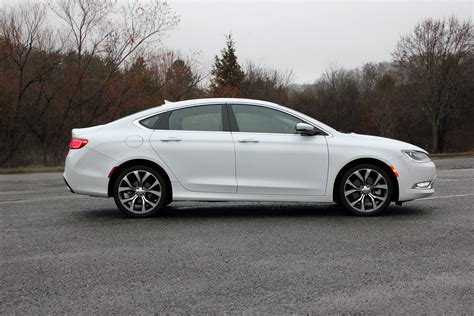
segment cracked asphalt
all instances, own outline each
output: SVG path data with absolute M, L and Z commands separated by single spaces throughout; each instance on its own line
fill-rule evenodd
M 148 219 L 131 219 L 123 217 L 117 210 L 112 199 L 95 198 L 67 193 L 59 173 L 0 175 L 0 314 L 123 314 L 176 313 L 315 314 L 474 314 L 474 308 L 474 206 L 474 157 L 436 159 L 438 174 L 435 196 L 407 203 L 400 207 L 393 205 L 381 216 L 366 218 L 348 215 L 341 207 L 326 204 L 282 203 L 209 203 L 187 202 L 173 203 L 158 216 Z

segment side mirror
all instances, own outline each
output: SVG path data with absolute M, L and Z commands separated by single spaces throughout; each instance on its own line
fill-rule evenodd
M 296 126 L 296 132 L 303 135 L 315 135 L 319 133 L 319 130 L 313 126 L 309 124 L 305 123 L 297 123 Z

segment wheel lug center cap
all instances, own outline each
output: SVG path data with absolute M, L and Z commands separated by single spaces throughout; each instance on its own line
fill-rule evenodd
M 368 185 L 364 185 L 366 186 L 363 186 L 361 190 L 362 194 L 368 195 L 367 194 L 371 193 L 371 189 Z
M 145 190 L 141 187 L 140 187 L 136 189 L 135 192 L 137 195 L 141 197 L 142 196 L 145 194 Z

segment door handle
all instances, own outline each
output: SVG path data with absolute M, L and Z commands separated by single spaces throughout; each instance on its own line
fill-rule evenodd
M 182 140 L 176 137 L 168 137 L 166 138 L 162 138 L 161 141 L 164 142 L 178 142 Z
M 246 138 L 244 139 L 239 140 L 239 142 L 244 143 L 257 143 L 260 141 L 252 138 Z

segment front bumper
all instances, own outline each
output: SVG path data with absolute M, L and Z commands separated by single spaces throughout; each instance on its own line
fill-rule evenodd
M 398 202 L 407 201 L 427 197 L 435 193 L 434 186 L 436 178 L 436 167 L 433 161 L 421 163 L 415 162 L 410 160 L 402 154 L 389 162 L 391 166 L 395 167 L 398 172 L 399 193 Z M 420 188 L 415 185 L 423 182 L 430 182 L 430 185 L 425 188 Z

